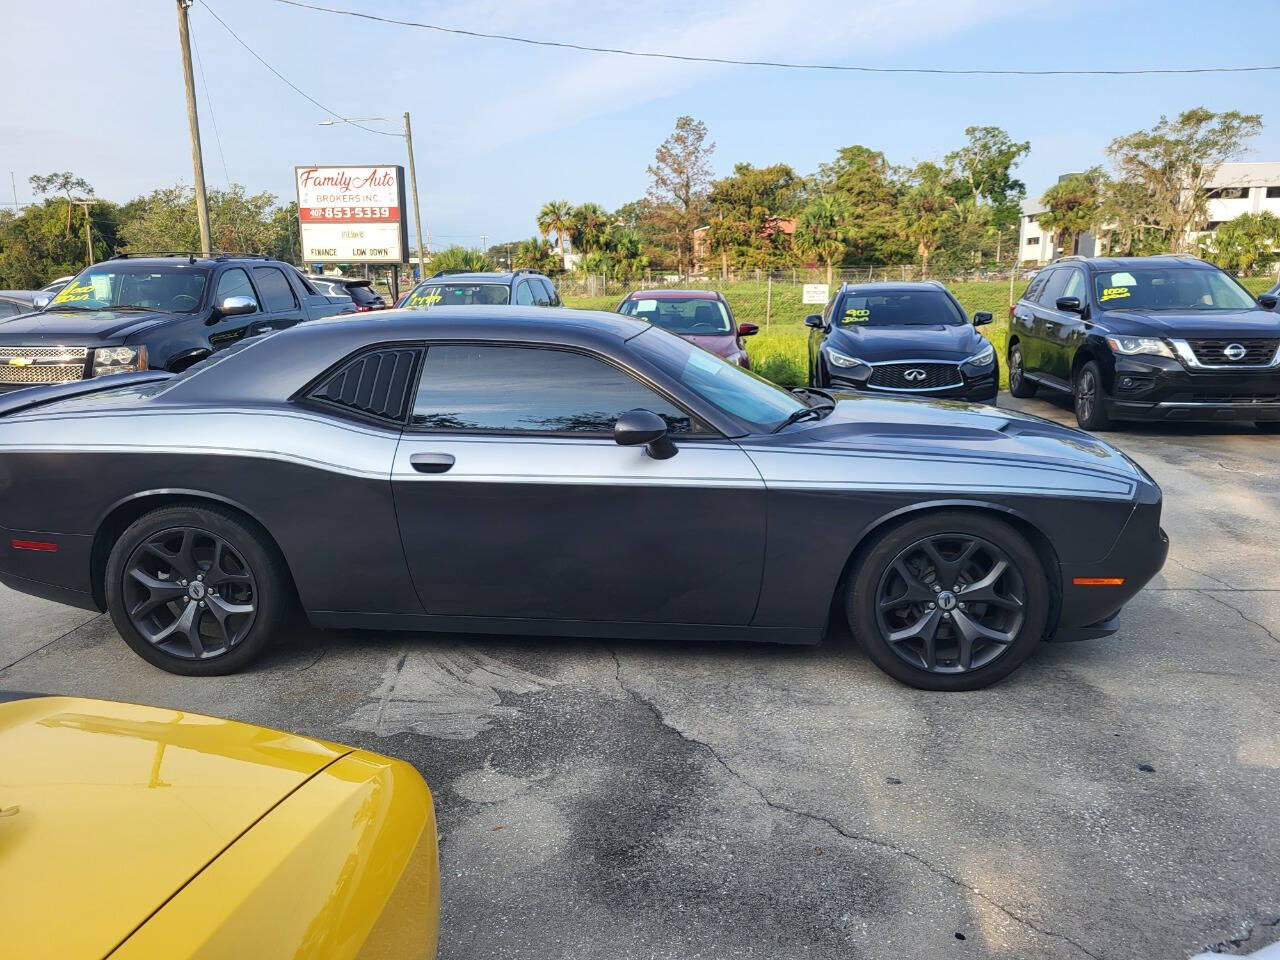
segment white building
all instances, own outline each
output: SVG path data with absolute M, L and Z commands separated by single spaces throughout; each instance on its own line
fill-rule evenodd
M 1208 187 L 1207 231 L 1215 230 L 1219 225 L 1244 213 L 1256 213 L 1268 211 L 1280 217 L 1280 162 L 1243 162 L 1222 164 Z M 1096 239 L 1090 234 L 1082 234 L 1072 251 L 1058 251 L 1054 249 L 1052 232 L 1040 227 L 1037 217 L 1048 209 L 1037 199 L 1023 200 L 1020 226 L 1019 247 L 1021 260 L 1027 263 L 1044 264 L 1060 256 L 1074 253 L 1092 257 L 1097 251 Z

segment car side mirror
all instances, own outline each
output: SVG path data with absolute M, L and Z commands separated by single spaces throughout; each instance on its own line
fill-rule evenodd
M 1059 297 L 1056 301 L 1056 306 L 1059 311 L 1078 313 L 1082 312 L 1081 300 L 1077 297 Z
M 53 299 L 51 295 L 47 294 L 41 294 L 34 297 L 32 302 L 34 307 L 39 310 L 42 310 L 49 306 Z
M 811 314 L 805 317 L 804 323 L 806 327 L 821 328 L 825 326 L 821 314 Z
M 985 311 L 976 311 L 973 316 L 973 324 L 975 327 L 992 323 L 994 318 L 991 312 Z
M 755 335 L 759 332 L 759 328 L 757 324 L 749 322 L 743 322 L 738 324 L 738 332 L 739 336 L 751 336 Z
M 1264 308 L 1270 310 L 1275 309 L 1278 303 L 1280 303 L 1280 298 L 1273 294 L 1263 293 L 1257 298 L 1260 305 Z
M 663 418 L 649 410 L 638 408 L 623 413 L 615 422 L 614 433 L 615 442 L 622 446 L 646 445 L 649 456 L 657 460 L 669 459 L 677 453 L 677 448 L 668 435 L 668 426 Z
M 217 315 L 225 317 L 248 314 L 257 311 L 258 305 L 253 297 L 241 295 L 227 296 L 216 305 Z

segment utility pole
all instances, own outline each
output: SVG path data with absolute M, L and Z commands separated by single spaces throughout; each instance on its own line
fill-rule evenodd
M 422 224 L 420 210 L 410 118 L 410 114 L 407 110 L 404 114 L 404 126 L 408 157 L 410 177 L 414 208 L 416 235 L 420 270 L 418 280 L 425 279 L 426 275 L 426 249 L 423 243 Z
M 78 200 L 73 202 L 81 206 L 84 212 L 85 218 L 86 248 L 86 265 L 91 266 L 95 263 L 94 259 L 92 245 L 92 239 L 90 213 L 91 200 Z
M 180 41 L 186 92 L 186 102 L 190 133 L 196 198 L 202 254 L 206 258 L 211 255 L 210 227 L 196 100 L 190 43 L 188 12 L 193 0 L 176 0 Z
M 482 247 L 482 252 L 487 252 L 487 235 L 481 235 Z

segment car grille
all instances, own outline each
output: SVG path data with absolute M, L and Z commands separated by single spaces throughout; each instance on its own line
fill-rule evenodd
M 1199 362 L 1205 365 L 1266 365 L 1272 361 L 1280 344 L 1280 339 L 1191 339 L 1187 341 Z M 1246 349 L 1243 357 L 1234 360 L 1227 356 L 1224 351 L 1230 344 L 1238 344 Z
M 70 382 L 83 380 L 89 351 L 87 347 L 37 346 L 0 346 L 0 384 L 31 385 Z
M 889 363 L 873 366 L 869 386 L 883 389 L 906 390 L 922 390 L 939 389 L 962 384 L 962 378 L 957 365 L 946 363 L 906 363 Z

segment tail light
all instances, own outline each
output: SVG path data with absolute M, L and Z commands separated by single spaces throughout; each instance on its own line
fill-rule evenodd
M 358 313 L 361 312 L 370 312 L 373 308 L 368 305 L 356 305 L 355 311 Z

